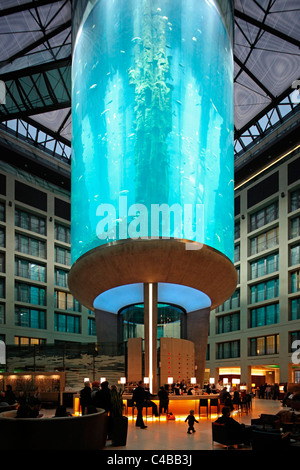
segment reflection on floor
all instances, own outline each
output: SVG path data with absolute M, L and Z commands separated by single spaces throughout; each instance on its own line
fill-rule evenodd
M 208 418 L 203 415 L 200 419 L 198 424 L 195 424 L 196 433 L 189 435 L 187 432 L 188 427 L 184 420 L 167 421 L 164 419 L 152 421 L 151 418 L 146 421 L 147 429 L 136 428 L 134 420 L 129 418 L 127 444 L 125 447 L 113 447 L 110 440 L 107 442 L 106 449 L 122 451 L 127 450 L 199 450 L 221 450 L 226 448 L 222 445 L 212 442 L 212 436 L 211 423 L 216 420 L 217 415 Z M 247 425 L 251 423 L 251 418 L 258 418 L 261 413 L 274 414 L 283 409 L 280 401 L 276 401 L 256 398 L 252 400 L 252 410 L 248 414 L 245 412 L 241 413 L 235 412 L 231 416 L 239 422 Z M 245 451 L 250 449 L 245 447 Z

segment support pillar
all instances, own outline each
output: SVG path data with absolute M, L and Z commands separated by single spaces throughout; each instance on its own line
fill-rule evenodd
M 157 366 L 157 283 L 144 283 L 144 317 L 145 339 L 145 376 L 149 377 L 149 385 L 150 393 L 156 392 L 158 387 Z
M 197 310 L 193 312 L 189 312 L 187 316 L 187 339 L 194 342 L 195 348 L 195 365 L 196 367 L 195 374 L 197 381 L 202 388 L 204 384 L 205 363 L 206 363 L 207 346 L 209 323 L 210 308 L 208 308 Z

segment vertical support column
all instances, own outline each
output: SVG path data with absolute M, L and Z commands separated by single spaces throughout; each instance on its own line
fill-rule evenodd
M 157 391 L 158 382 L 157 377 L 157 283 L 146 283 L 144 286 L 144 316 L 145 338 L 145 375 L 149 377 L 149 385 L 150 393 Z
M 187 339 L 194 342 L 195 348 L 195 364 L 197 367 L 195 374 L 197 381 L 202 388 L 204 384 L 204 378 L 206 358 L 209 326 L 210 307 L 195 311 L 189 312 L 187 316 Z

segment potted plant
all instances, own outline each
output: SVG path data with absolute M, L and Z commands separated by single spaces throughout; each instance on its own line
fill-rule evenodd
M 123 415 L 123 402 L 122 397 L 123 393 L 121 389 L 118 390 L 116 386 L 111 389 L 111 400 L 110 421 L 112 444 L 114 446 L 125 446 L 127 441 L 128 422 L 128 418 Z

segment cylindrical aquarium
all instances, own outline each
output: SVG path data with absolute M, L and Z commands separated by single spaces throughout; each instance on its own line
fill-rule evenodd
M 142 238 L 172 238 L 190 240 L 206 244 L 233 260 L 234 195 L 233 140 L 233 88 L 232 9 L 230 0 L 95 0 L 75 3 L 72 96 L 72 263 L 93 248 L 118 240 Z

